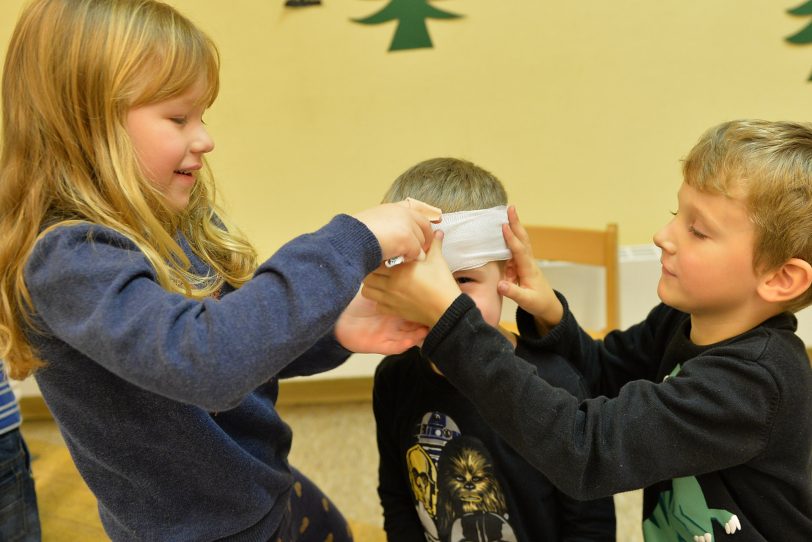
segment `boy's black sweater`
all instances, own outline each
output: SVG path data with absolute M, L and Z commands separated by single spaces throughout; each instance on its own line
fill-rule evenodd
M 648 540 L 672 540 L 711 532 L 715 540 L 727 540 L 724 525 L 733 513 L 741 523 L 741 530 L 729 539 L 735 542 L 812 541 L 812 372 L 802 341 L 795 335 L 796 319 L 783 313 L 740 335 L 712 345 L 698 346 L 689 341 L 690 316 L 661 304 L 643 322 L 597 342 L 579 328 L 564 299 L 564 318 L 546 336 L 538 337 L 531 315 L 520 310 L 517 316 L 521 333 L 539 347 L 558 353 L 573 362 L 590 383 L 594 398 L 583 401 L 535 376 L 533 367 L 514 356 L 509 342 L 492 340 L 497 331 L 485 324 L 469 297 L 460 295 L 425 339 L 423 350 L 454 385 L 473 401 L 487 422 L 521 454 L 562 490 L 576 498 L 587 499 L 644 487 L 644 531 Z
M 424 528 L 418 515 L 407 462 L 408 453 L 427 435 L 441 431 L 439 424 L 427 424 L 422 421 L 429 416 L 459 430 L 458 440 L 474 451 L 473 457 L 489 458 L 488 467 L 476 472 L 481 481 L 467 480 L 474 495 L 459 495 L 460 499 L 475 501 L 483 495 L 492 496 L 496 491 L 504 496 L 505 531 L 511 531 L 519 542 L 578 542 L 615 540 L 614 506 L 611 497 L 585 502 L 572 499 L 555 488 L 546 478 L 523 459 L 483 421 L 473 405 L 443 377 L 435 373 L 416 347 L 402 354 L 385 358 L 376 370 L 373 403 L 377 429 L 377 439 L 380 456 L 378 489 L 384 513 L 384 525 L 388 542 L 411 542 L 424 539 Z M 554 354 L 535 352 L 520 338 L 514 354 L 531 363 L 542 377 L 579 397 L 586 397 L 586 388 L 582 378 L 566 360 Z M 441 540 L 447 540 L 442 511 L 424 518 L 438 528 Z M 453 455 L 454 444 L 450 442 L 444 447 L 434 447 L 449 460 Z M 442 485 L 454 482 L 442 478 L 431 482 Z M 444 503 L 441 498 L 436 504 L 441 511 Z M 484 505 L 473 504 L 471 508 L 482 509 Z M 504 540 L 514 540 L 502 532 Z

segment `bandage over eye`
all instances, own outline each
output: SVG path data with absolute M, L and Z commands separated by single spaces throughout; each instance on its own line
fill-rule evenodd
M 507 206 L 498 206 L 488 209 L 443 213 L 441 223 L 432 225 L 433 230 L 440 230 L 444 232 L 442 251 L 452 273 L 461 270 L 465 270 L 480 267 L 489 262 L 507 260 L 513 257 L 504 240 L 502 232 L 502 224 L 508 223 Z

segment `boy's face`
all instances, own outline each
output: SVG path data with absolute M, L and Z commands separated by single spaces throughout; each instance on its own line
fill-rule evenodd
M 482 314 L 486 323 L 495 327 L 499 324 L 501 318 L 502 304 L 502 297 L 497 290 L 497 285 L 504 276 L 505 263 L 493 261 L 474 269 L 456 271 L 453 275 L 463 293 L 471 297 Z
M 662 249 L 662 272 L 658 286 L 658 295 L 664 303 L 696 317 L 708 317 L 718 322 L 737 317 L 758 297 L 756 289 L 759 280 L 753 269 L 754 228 L 742 197 L 730 197 L 703 192 L 683 183 L 678 193 L 678 209 L 673 219 L 654 236 L 654 243 Z

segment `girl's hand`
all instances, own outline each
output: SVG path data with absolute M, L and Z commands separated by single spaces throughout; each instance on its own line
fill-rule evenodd
M 376 353 L 386 355 L 398 354 L 416 345 L 420 345 L 429 331 L 425 326 L 412 322 L 407 321 L 398 316 L 381 314 L 377 309 L 376 304 L 372 301 L 363 297 L 359 292 L 347 308 L 343 311 L 336 324 L 335 331 L 336 338 L 343 347 L 353 352 L 366 353 Z
M 513 300 L 523 309 L 534 316 L 540 332 L 544 332 L 559 323 L 563 315 L 563 307 L 541 271 L 533 255 L 529 237 L 519 220 L 515 207 L 511 205 L 508 209 L 508 216 L 509 224 L 503 225 L 503 234 L 507 245 L 513 256 L 508 265 L 508 275 L 514 282 L 506 280 L 500 281 L 498 288 L 499 293 Z
M 365 224 L 375 236 L 380 244 L 384 261 L 400 256 L 404 256 L 404 261 L 422 260 L 431 242 L 432 236 L 431 221 L 439 221 L 440 210 L 416 200 L 408 199 L 395 204 L 383 204 L 358 213 L 353 216 Z
M 379 312 L 386 314 L 396 314 L 409 321 L 417 322 L 431 328 L 436 323 L 461 292 L 442 255 L 442 232 L 436 232 L 429 250 L 424 260 L 406 263 L 390 268 L 380 267 L 365 278 L 362 293 L 365 297 L 377 303 Z

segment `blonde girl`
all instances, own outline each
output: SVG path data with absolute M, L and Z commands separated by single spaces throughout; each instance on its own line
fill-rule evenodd
M 34 375 L 81 474 L 98 499 L 101 521 L 112 540 L 350 540 L 346 524 L 317 488 L 287 463 L 292 433 L 274 409 L 279 378 L 325 371 L 343 362 L 352 350 L 399 351 L 421 339 L 425 330 L 374 314 L 356 295 L 362 279 L 385 259 L 401 255 L 418 258 L 431 232 L 427 219 L 405 206 L 388 205 L 337 217 L 318 231 L 294 239 L 259 266 L 253 248 L 227 222 L 215 205 L 214 185 L 203 157 L 215 147 L 201 116 L 218 95 L 219 61 L 216 47 L 200 30 L 169 6 L 152 0 L 33 0 L 22 13 L 8 47 L 2 81 L 3 135 L 0 165 L 0 350 L 14 379 Z

